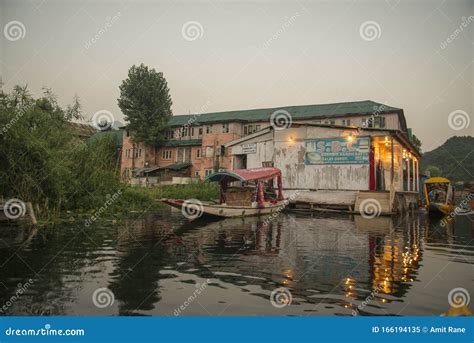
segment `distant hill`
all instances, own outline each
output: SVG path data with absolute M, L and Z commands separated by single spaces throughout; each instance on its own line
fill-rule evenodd
M 440 176 L 446 177 L 454 181 L 474 181 L 474 167 L 474 137 L 468 136 L 463 136 L 459 137 L 455 136 L 450 138 L 441 146 L 431 151 L 424 153 L 421 162 L 421 168 L 420 172 L 424 173 L 428 169 L 432 171 L 431 176 L 438 176 L 437 173 Z

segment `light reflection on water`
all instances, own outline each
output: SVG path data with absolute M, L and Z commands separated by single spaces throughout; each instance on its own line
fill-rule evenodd
M 392 219 L 385 217 L 366 219 L 356 216 L 300 216 L 283 214 L 265 227 L 263 218 L 228 219 L 212 222 L 201 220 L 190 223 L 176 211 L 164 210 L 144 218 L 120 224 L 108 222 L 86 227 L 65 226 L 41 230 L 33 237 L 28 238 L 17 228 L 2 228 L 0 251 L 0 305 L 8 302 L 18 289 L 18 284 L 33 279 L 32 285 L 5 310 L 3 315 L 173 315 L 185 303 L 179 314 L 190 315 L 439 315 L 449 309 L 447 295 L 452 288 L 463 287 L 473 296 L 474 236 L 472 217 L 458 217 L 454 225 L 441 227 L 438 221 L 421 214 Z M 108 287 L 116 299 L 110 307 L 96 308 L 92 301 L 92 295 L 98 287 Z M 278 287 L 288 287 L 293 299 L 289 306 L 275 308 L 269 301 L 271 292 Z

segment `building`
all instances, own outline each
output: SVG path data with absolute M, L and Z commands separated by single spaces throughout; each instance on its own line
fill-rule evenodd
M 354 102 L 284 107 L 209 113 L 197 115 L 183 115 L 173 116 L 169 122 L 169 128 L 166 141 L 151 145 L 133 143 L 128 131 L 124 130 L 123 146 L 121 164 L 121 173 L 124 179 L 131 180 L 133 176 L 146 174 L 148 170 L 186 164 L 190 164 L 188 176 L 202 179 L 213 172 L 223 169 L 233 169 L 254 166 L 261 166 L 263 162 L 272 162 L 273 155 L 263 156 L 263 160 L 247 165 L 244 159 L 250 154 L 238 154 L 224 147 L 229 143 L 255 134 L 259 135 L 267 128 L 271 126 L 272 116 L 276 111 L 291 116 L 291 121 L 301 124 L 305 123 L 319 125 L 329 131 L 337 127 L 361 127 L 387 129 L 397 131 L 407 135 L 409 131 L 406 124 L 403 110 L 367 100 Z

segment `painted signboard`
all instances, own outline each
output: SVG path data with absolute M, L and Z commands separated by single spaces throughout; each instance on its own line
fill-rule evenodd
M 359 137 L 349 140 L 346 138 L 335 138 L 317 139 L 305 140 L 305 164 L 310 165 L 341 164 L 369 164 L 370 137 Z
M 245 154 L 251 154 L 256 153 L 257 147 L 256 143 L 249 143 L 247 144 L 243 144 L 242 147 L 242 153 Z

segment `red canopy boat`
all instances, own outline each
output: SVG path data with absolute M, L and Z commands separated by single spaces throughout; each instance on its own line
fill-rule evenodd
M 178 199 L 162 199 L 163 202 L 173 207 L 181 208 L 183 215 L 191 219 L 199 217 L 204 214 L 223 217 L 232 217 L 258 215 L 267 214 L 277 211 L 281 211 L 286 204 L 286 202 L 283 197 L 282 188 L 281 171 L 277 168 L 270 167 L 266 168 L 242 169 L 230 171 L 221 171 L 208 176 L 205 181 L 219 182 L 220 186 L 220 199 L 218 204 L 205 202 L 195 199 L 186 200 Z M 277 183 L 277 193 L 275 194 L 274 184 L 275 178 Z

